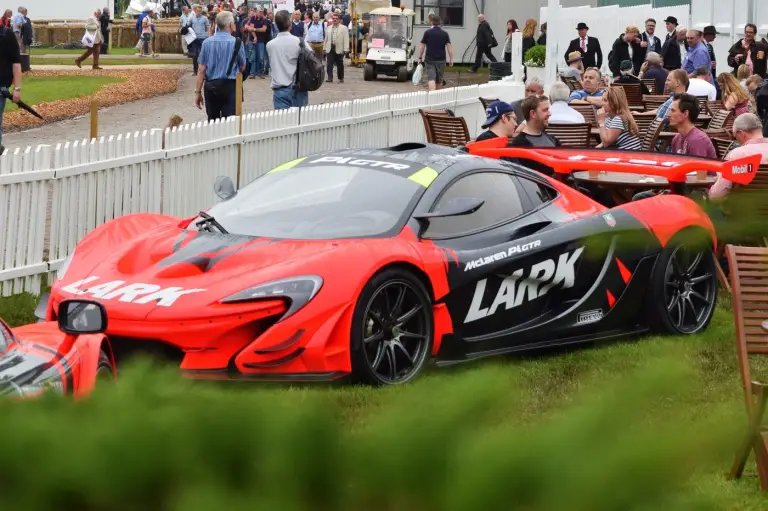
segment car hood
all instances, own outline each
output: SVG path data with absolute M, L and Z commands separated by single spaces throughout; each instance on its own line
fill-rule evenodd
M 77 249 L 64 278 L 54 286 L 54 293 L 59 299 L 77 296 L 100 301 L 107 307 L 110 318 L 129 319 L 152 316 L 191 317 L 200 307 L 218 303 L 221 299 L 256 285 L 292 276 L 312 274 L 322 276 L 323 266 L 319 261 L 341 250 L 362 251 L 368 250 L 354 240 L 326 241 L 280 240 L 187 230 L 175 225 L 165 225 L 115 246 L 113 237 L 107 236 L 105 244 L 89 241 L 87 250 Z

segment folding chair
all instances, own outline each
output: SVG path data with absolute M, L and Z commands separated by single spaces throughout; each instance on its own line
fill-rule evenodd
M 765 291 L 768 287 L 768 248 L 760 247 L 747 247 L 728 245 L 726 249 L 733 289 L 733 307 L 737 339 L 737 349 L 748 419 L 747 430 L 737 452 L 728 479 L 741 478 L 750 453 L 754 452 L 760 484 L 763 491 L 768 491 L 768 450 L 765 434 L 768 430 L 762 423 L 768 397 L 768 384 L 753 380 L 750 369 L 749 355 L 768 354 L 768 325 L 763 326 L 768 318 L 768 296 Z

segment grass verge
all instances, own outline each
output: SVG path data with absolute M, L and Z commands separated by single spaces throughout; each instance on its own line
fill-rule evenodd
M 95 76 L 74 75 L 70 76 L 33 76 L 25 77 L 23 84 L 23 100 L 28 104 L 33 106 L 45 102 L 51 102 L 61 100 L 67 100 L 92 95 L 105 85 L 115 83 L 125 82 L 125 78 L 109 76 Z M 7 111 L 11 112 L 19 108 L 14 103 L 8 103 Z
M 33 59 L 35 56 L 46 55 L 56 55 L 60 54 L 67 55 L 82 54 L 83 50 L 62 48 L 56 48 L 40 46 L 36 47 L 31 47 L 30 55 Z M 136 49 L 132 47 L 114 47 L 109 50 L 109 54 L 116 55 L 132 55 L 136 53 Z
M 114 60 L 102 59 L 99 62 L 99 66 L 103 67 L 120 66 L 172 66 L 189 64 L 191 69 L 191 60 L 185 58 L 171 59 L 135 58 L 137 59 L 112 59 Z M 74 64 L 73 58 L 37 58 L 31 57 L 30 64 L 33 69 L 37 66 L 51 65 L 62 66 L 72 66 L 73 69 L 77 69 Z M 89 60 L 82 64 L 83 69 L 90 69 L 93 61 Z
M 25 83 L 34 84 L 38 79 L 47 82 L 49 86 L 42 93 L 56 100 L 38 101 L 35 109 L 43 116 L 41 120 L 21 110 L 6 111 L 3 116 L 3 128 L 5 132 L 36 127 L 46 124 L 86 114 L 90 111 L 91 101 L 96 101 L 100 108 L 141 100 L 177 91 L 179 77 L 183 74 L 183 69 L 130 69 L 80 70 L 75 68 L 71 71 L 31 71 L 25 75 Z M 99 83 L 99 79 L 102 83 L 88 94 L 61 99 L 62 92 L 75 93 L 77 83 Z M 22 97 L 25 101 L 30 101 L 25 87 Z M 60 83 L 73 85 L 58 85 Z
M 4 449 L 0 449 L 0 481 L 6 482 L 0 500 L 9 509 L 254 509 L 356 509 L 462 510 L 467 509 L 586 510 L 709 509 L 741 511 L 766 509 L 751 461 L 743 480 L 732 482 L 724 479 L 745 422 L 730 311 L 720 305 L 708 332 L 694 337 L 647 337 L 638 340 L 506 358 L 428 373 L 410 385 L 394 388 L 253 385 L 183 381 L 174 370 L 138 365 L 123 371 L 119 383 L 99 388 L 93 397 L 79 403 L 53 398 L 30 402 L 2 402 Z M 0 314 L 14 323 L 29 321 L 36 301 L 26 295 L 0 300 Z M 768 367 L 760 360 L 753 368 L 759 373 Z

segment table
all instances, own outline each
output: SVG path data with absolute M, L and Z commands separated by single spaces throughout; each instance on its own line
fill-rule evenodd
M 631 201 L 632 197 L 640 190 L 657 189 L 664 189 L 669 187 L 669 182 L 666 178 L 633 173 L 613 172 L 601 172 L 595 177 L 591 177 L 588 171 L 578 171 L 572 173 L 572 177 L 578 182 L 593 183 L 609 189 L 618 204 Z M 708 176 L 701 181 L 697 175 L 686 178 L 686 185 L 695 188 L 708 188 L 716 182 L 717 176 Z

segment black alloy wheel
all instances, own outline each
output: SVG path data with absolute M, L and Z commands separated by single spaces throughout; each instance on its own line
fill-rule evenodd
M 432 304 L 422 283 L 409 273 L 397 269 L 384 272 L 370 281 L 362 293 L 356 310 L 352 335 L 353 357 L 353 372 L 356 379 L 379 385 L 389 385 L 406 383 L 412 379 L 422 370 L 430 355 L 432 345 L 433 329 Z
M 712 317 L 717 297 L 717 281 L 714 257 L 711 247 L 698 244 L 684 243 L 671 247 L 671 253 L 666 261 L 663 282 L 664 286 L 663 299 L 668 325 L 668 332 L 680 334 L 692 334 L 700 332 L 705 329 Z

